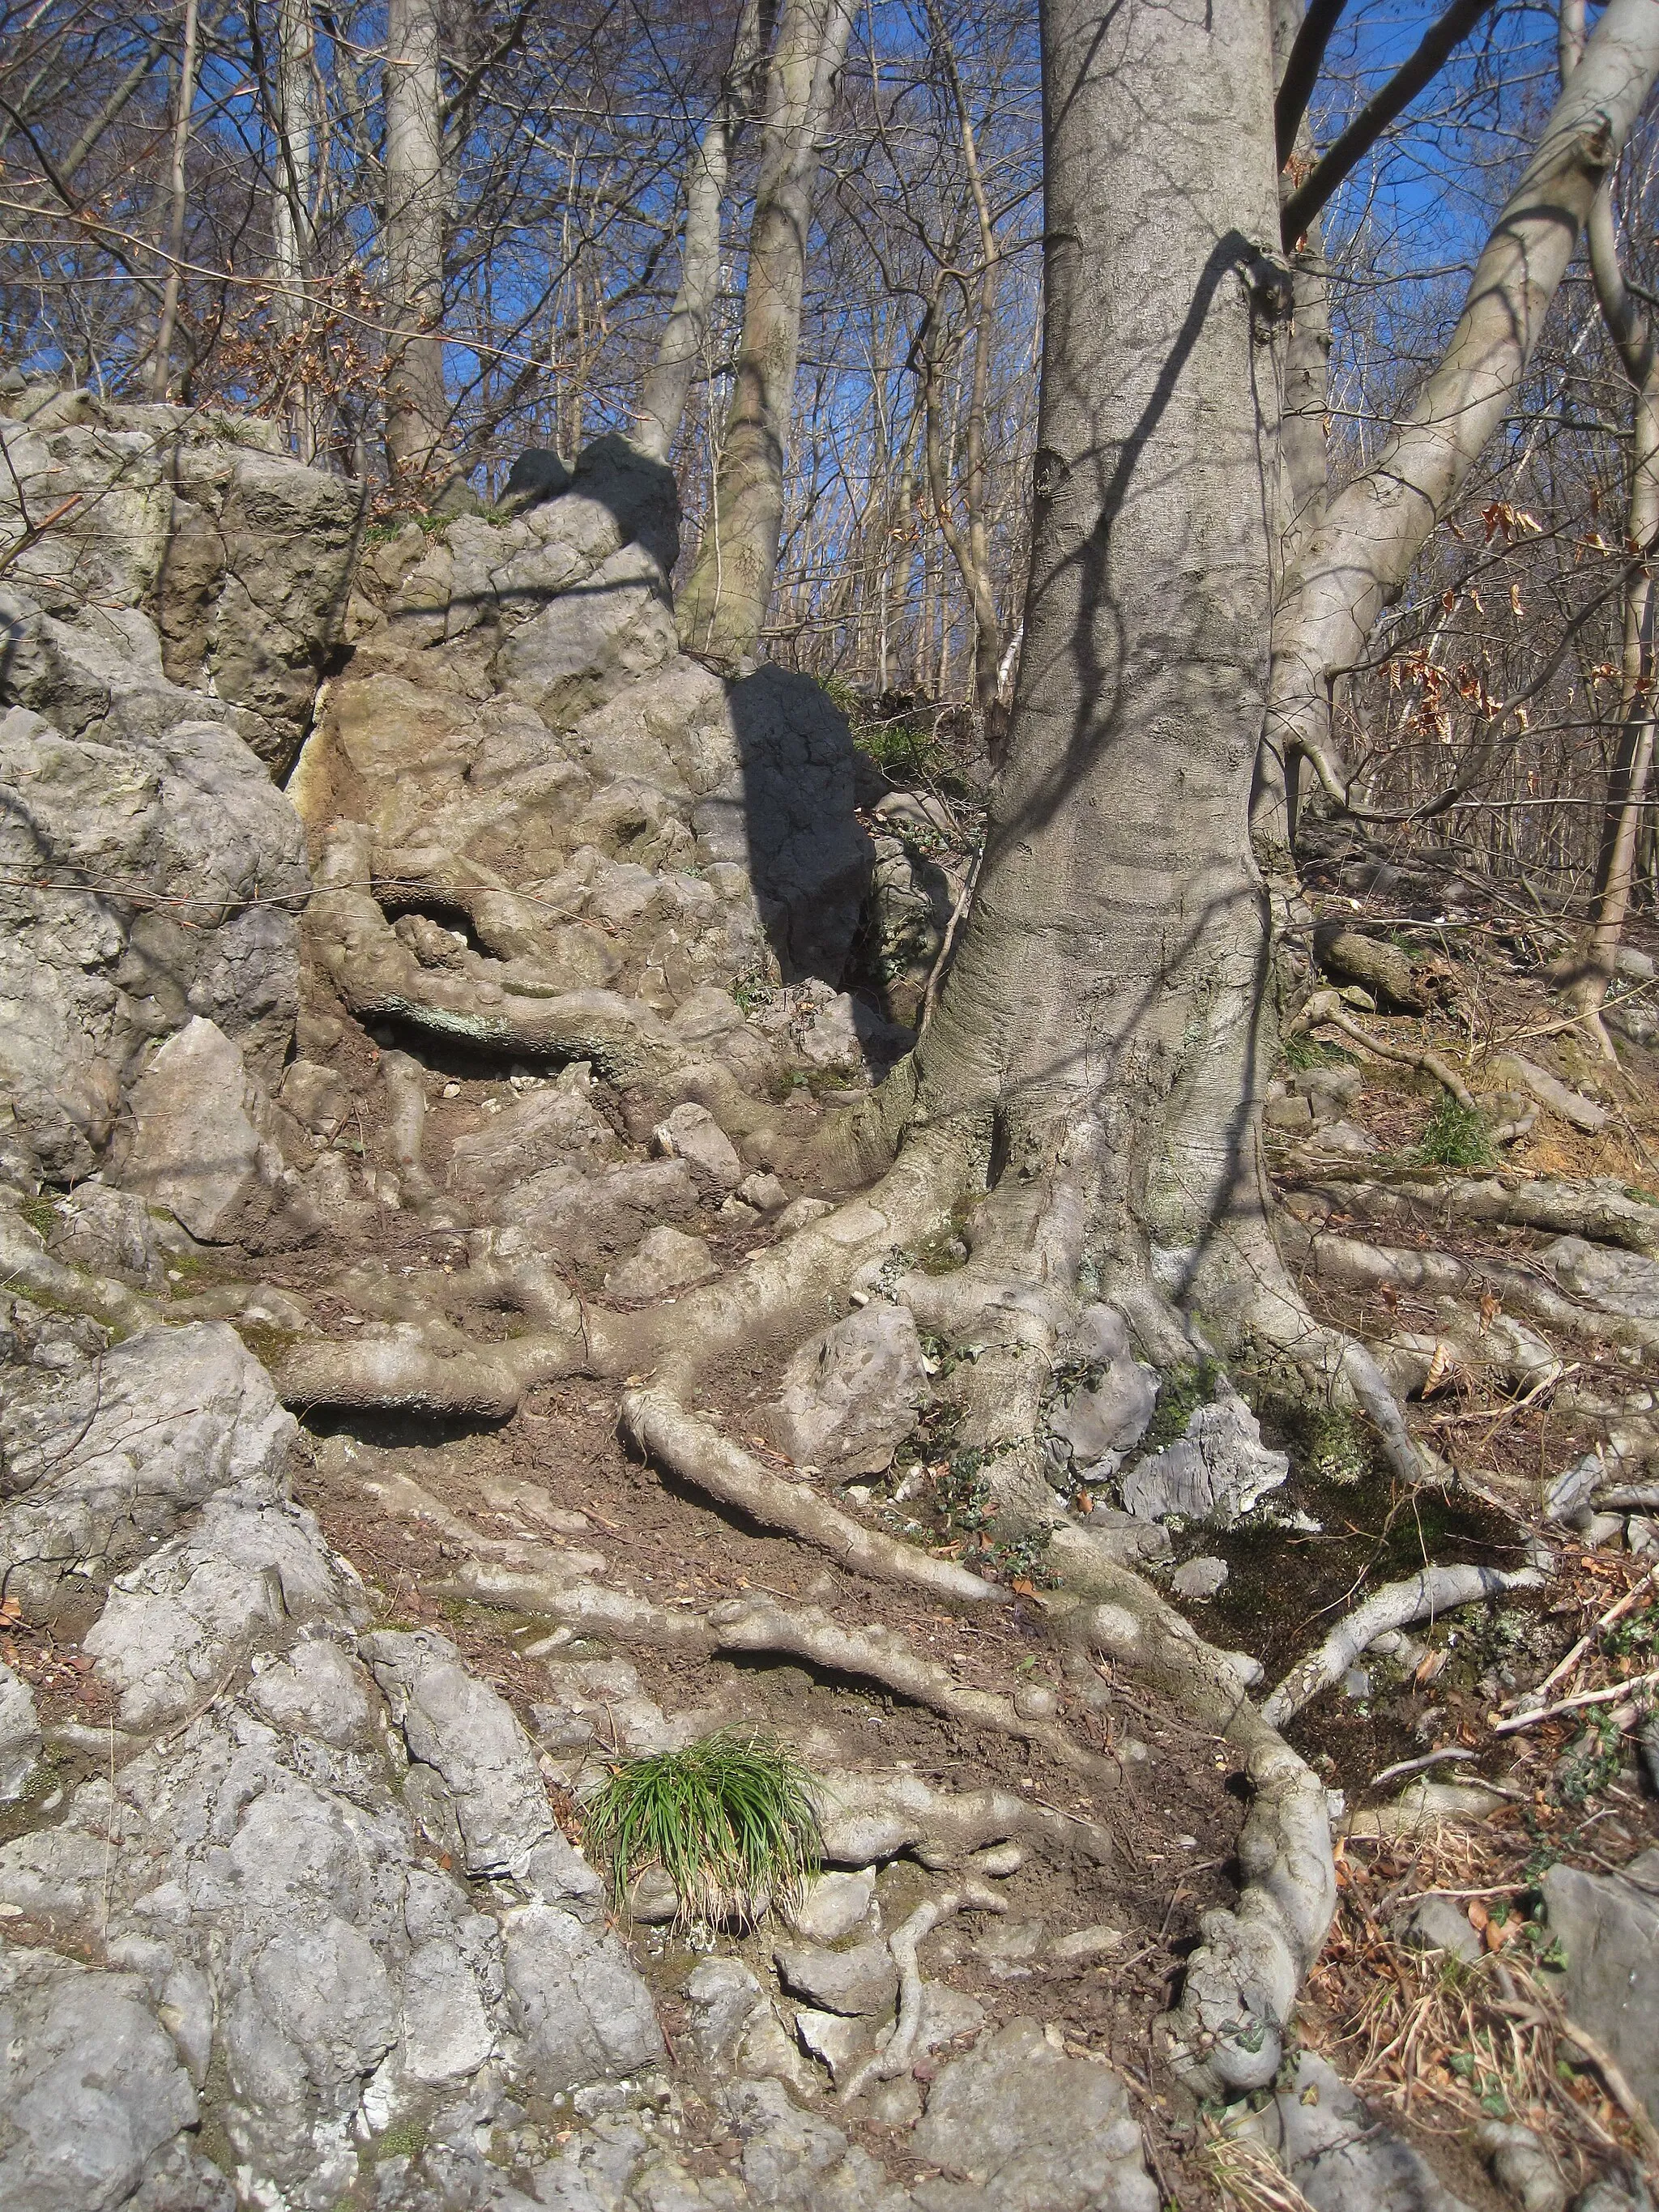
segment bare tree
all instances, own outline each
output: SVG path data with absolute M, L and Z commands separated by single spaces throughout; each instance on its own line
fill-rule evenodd
M 386 337 L 384 381 L 387 457 L 393 477 L 424 477 L 433 470 L 447 435 L 449 416 L 442 363 L 443 260 L 446 197 L 438 0 L 388 0 L 386 67 L 383 243 L 386 283 Z
M 675 441 L 696 367 L 704 354 L 720 274 L 722 216 L 732 154 L 751 103 L 756 79 L 772 34 L 776 0 L 743 0 L 728 67 L 721 81 L 714 112 L 698 138 L 689 167 L 679 283 L 641 398 L 635 434 L 644 450 L 665 459 Z
M 172 137 L 167 261 L 162 297 L 149 373 L 149 395 L 159 401 L 167 398 L 171 378 L 171 358 L 182 282 L 185 234 L 187 211 L 186 161 L 197 76 L 198 17 L 198 0 L 185 0 Z
M 796 377 L 807 248 L 821 138 L 828 120 L 852 27 L 852 0 L 792 0 L 782 18 L 769 76 L 761 168 L 750 234 L 743 331 L 711 512 L 679 611 L 681 635 L 691 648 L 717 661 L 735 662 L 754 653 L 773 585 L 784 506 L 784 471 Z

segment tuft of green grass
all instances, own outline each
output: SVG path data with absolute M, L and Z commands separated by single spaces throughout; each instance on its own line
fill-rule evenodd
M 655 1866 L 665 1872 L 678 1895 L 680 1924 L 756 1924 L 773 1901 L 798 1903 L 821 1862 L 820 1834 L 811 1776 L 787 1747 L 762 1731 L 722 1729 L 679 1751 L 619 1761 L 583 1811 L 585 1841 L 606 1873 L 613 1897 L 620 1910 L 633 1875 Z
M 1492 1158 L 1488 1124 L 1479 1112 L 1462 1106 L 1449 1094 L 1441 1098 L 1420 1141 L 1410 1156 L 1413 1164 L 1462 1169 L 1488 1165 Z

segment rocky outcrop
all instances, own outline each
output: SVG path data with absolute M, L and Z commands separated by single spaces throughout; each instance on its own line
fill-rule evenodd
M 99 740 L 152 738 L 184 720 L 223 717 L 273 771 L 284 772 L 307 731 L 318 686 L 337 648 L 361 523 L 360 493 L 343 479 L 297 464 L 283 451 L 276 425 L 251 417 L 159 405 L 107 406 L 86 394 L 62 395 L 46 410 L 26 392 L 12 406 L 24 419 L 0 424 L 8 465 L 0 482 L 0 535 L 27 539 L 9 570 L 0 609 L 6 641 L 0 701 L 40 711 L 64 735 Z

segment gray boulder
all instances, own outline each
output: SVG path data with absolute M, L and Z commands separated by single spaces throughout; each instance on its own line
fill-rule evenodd
M 1159 1387 L 1156 1371 L 1123 1352 L 1110 1362 L 1098 1382 L 1076 1389 L 1050 1409 L 1048 1431 L 1066 1446 L 1077 1471 L 1085 1480 L 1103 1480 L 1115 1472 L 1124 1455 L 1140 1441 L 1151 1419 Z
M 1066 2056 L 1032 2020 L 1016 2020 L 945 2067 L 933 2087 L 926 2115 L 915 2128 L 912 2145 L 915 2156 L 959 2178 L 925 2179 L 915 2186 L 912 2200 L 926 2212 L 1158 2212 L 1159 2194 L 1145 2168 L 1140 2136 L 1121 2081 L 1106 2067 Z
M 883 2018 L 892 2013 L 898 1996 L 898 1972 L 884 1943 L 872 1940 L 838 1952 L 811 1944 L 782 1944 L 776 1947 L 774 1956 L 785 1982 L 793 1992 L 826 2011 L 843 2015 Z
M 532 2076 L 544 2094 L 554 2095 L 581 2086 L 622 2079 L 658 2064 L 666 2052 L 648 1991 L 614 1931 L 586 1926 L 568 1913 L 535 1904 L 506 1915 L 505 1957 L 507 1987 L 515 2023 L 526 2045 Z
M 0 1408 L 0 1455 L 6 1465 L 8 1497 L 0 1510 L 0 1554 L 9 1560 L 8 1595 L 19 1600 L 26 1620 L 46 1620 L 86 1603 L 94 1576 L 118 1571 L 136 1553 L 173 1534 L 179 1519 L 222 1489 L 234 1488 L 244 1500 L 275 1503 L 280 1498 L 297 1425 L 278 1402 L 269 1376 L 227 1324 L 196 1323 L 180 1328 L 148 1328 L 69 1373 L 34 1370 L 14 1382 Z
M 691 817 L 701 845 L 709 859 L 746 869 L 762 918 L 786 981 L 811 975 L 838 986 L 851 948 L 870 875 L 872 849 L 854 814 L 853 746 L 846 718 L 811 679 L 769 665 L 730 687 L 726 703 L 737 759 Z
M 550 1837 L 554 1823 L 532 1747 L 504 1699 L 465 1669 L 453 1644 L 434 1632 L 422 1630 L 408 1634 L 382 1632 L 364 1638 L 361 1648 L 401 1729 L 413 1763 L 405 1793 L 425 1811 L 434 1796 L 442 1800 L 436 1826 L 458 1830 L 467 1870 L 479 1876 L 524 1872 L 532 1852 Z
M 1231 1527 L 1265 1494 L 1288 1479 L 1288 1455 L 1264 1448 L 1255 1420 L 1243 1400 L 1231 1394 L 1194 1410 L 1182 1439 L 1133 1467 L 1123 1480 L 1123 1500 L 1129 1512 L 1149 1521 L 1178 1517 L 1220 1528 Z
M 802 1346 L 786 1366 L 780 1395 L 768 1413 L 773 1440 L 799 1465 L 811 1465 L 840 1477 L 884 1469 L 927 1398 L 927 1374 L 914 1317 L 908 1307 L 883 1303 L 860 1308 Z
M 298 995 L 298 907 L 310 884 L 300 821 L 244 744 L 218 723 L 179 723 L 153 738 L 97 743 L 64 737 L 39 715 L 19 709 L 0 717 L 0 869 L 13 883 L 0 888 L 0 994 L 9 1012 L 0 1030 L 0 1100 L 9 1101 L 49 1175 L 79 1181 L 100 1164 L 137 1054 L 147 1043 L 207 1014 L 268 1079 L 279 1072 L 292 1035 Z M 254 895 L 270 895 L 279 904 L 248 908 Z
M 1469 2207 L 1447 2190 L 1415 2148 L 1378 2121 L 1327 2061 L 1305 2051 L 1297 2060 L 1293 2081 L 1278 2092 L 1257 2124 L 1315 2212 L 1469 2212 Z
M 124 1185 L 170 1211 L 198 1242 L 226 1242 L 235 1237 L 243 1212 L 259 1185 L 261 1101 L 251 1085 L 240 1051 L 212 1022 L 198 1016 L 164 1042 L 131 1091 L 131 1131 L 118 1149 L 115 1170 Z
M 1422 1899 L 1412 1912 L 1403 1931 L 1403 1941 L 1417 1948 L 1442 1951 L 1467 1964 L 1475 1963 L 1484 1955 L 1481 1939 L 1470 1923 L 1461 1903 L 1449 1896 L 1435 1893 Z
M 607 1296 L 634 1301 L 651 1301 L 711 1279 L 720 1272 L 705 1241 L 663 1224 L 647 1233 L 635 1255 L 609 1270 L 603 1281 Z
M 147 2005 L 137 1976 L 86 1969 L 49 1951 L 0 1945 L 0 2201 L 15 2212 L 99 2212 L 129 2202 L 152 2158 L 198 2119 L 197 2096 L 172 2039 Z
M 1548 1927 L 1566 1954 L 1559 1994 L 1569 2017 L 1587 2030 L 1613 2055 L 1651 2116 L 1659 2118 L 1659 2045 L 1656 2045 L 1652 2026 L 1659 2015 L 1659 1850 L 1649 1850 L 1619 1875 L 1601 1875 L 1563 1864 L 1550 1869 L 1543 1884 Z
M 29 1684 L 0 1662 L 0 1805 L 14 1802 L 25 1792 L 35 1766 L 43 1744 L 33 1691 Z

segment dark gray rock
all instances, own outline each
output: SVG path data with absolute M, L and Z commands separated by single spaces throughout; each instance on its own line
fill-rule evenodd
M 1616 2060 L 1650 2115 L 1659 2118 L 1659 2050 L 1652 2029 L 1659 2013 L 1659 1850 L 1648 1850 L 1620 1875 L 1597 1874 L 1563 1864 L 1549 1869 L 1543 1884 L 1548 1927 L 1566 1954 L 1559 1994 L 1569 2017 L 1592 2034 Z
M 942 2070 L 929 2095 L 927 2115 L 915 2127 L 912 2144 L 916 2157 L 948 2170 L 952 2177 L 922 2180 L 912 2193 L 923 2212 L 1158 2212 L 1158 2193 L 1145 2168 L 1140 2135 L 1121 2079 L 1104 2066 L 1066 2057 L 1033 2020 L 1018 2020 L 990 2036 Z
M 1412 1911 L 1402 1932 L 1404 1941 L 1417 1948 L 1443 1951 L 1468 1965 L 1477 1962 L 1484 1954 L 1480 1936 L 1471 1924 L 1460 1901 L 1436 1893 L 1422 1899 Z
M 907 1306 L 875 1303 L 854 1311 L 801 1346 L 786 1367 L 780 1394 L 766 1417 L 772 1438 L 799 1465 L 811 1465 L 841 1477 L 884 1469 L 927 1398 L 927 1374 L 914 1317 Z

